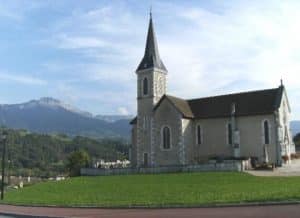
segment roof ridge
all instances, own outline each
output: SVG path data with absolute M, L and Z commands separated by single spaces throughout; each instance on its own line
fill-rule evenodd
M 279 89 L 281 87 L 277 87 L 277 88 L 264 89 L 258 90 L 252 90 L 239 92 L 226 94 L 216 95 L 204 97 L 199 98 L 185 99 L 187 101 L 193 101 L 195 100 L 206 99 L 219 97 L 230 96 L 242 94 L 256 93 L 258 92 L 269 91 L 274 90 L 274 91 Z
M 167 97 L 176 98 L 177 99 L 187 101 L 187 100 L 179 97 L 167 94 L 164 95 Z

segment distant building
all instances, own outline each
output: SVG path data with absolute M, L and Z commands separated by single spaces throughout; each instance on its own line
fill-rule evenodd
M 202 162 L 213 156 L 232 157 L 256 157 L 259 162 L 269 162 L 282 166 L 282 156 L 288 157 L 295 150 L 291 135 L 289 119 L 291 110 L 285 88 L 282 83 L 278 88 L 239 93 L 188 100 L 172 96 L 166 94 L 167 70 L 160 57 L 151 15 L 150 20 L 144 57 L 136 70 L 137 80 L 137 117 L 131 121 L 132 127 L 132 139 L 131 162 L 134 167 L 151 167 L 177 165 L 190 165 Z

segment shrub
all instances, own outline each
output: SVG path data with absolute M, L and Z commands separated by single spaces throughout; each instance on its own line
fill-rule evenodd
M 68 171 L 70 176 L 80 176 L 80 169 L 84 167 L 88 167 L 90 160 L 89 154 L 86 151 L 82 150 L 78 150 L 80 151 L 75 151 L 71 153 L 68 157 L 66 166 L 67 170 Z
M 300 159 L 300 153 L 294 153 L 292 154 L 291 155 L 291 159 Z

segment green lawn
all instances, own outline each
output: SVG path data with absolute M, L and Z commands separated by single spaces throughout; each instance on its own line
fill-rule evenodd
M 248 202 L 268 201 L 291 200 L 300 200 L 300 177 L 257 177 L 242 173 L 230 173 L 213 172 L 209 173 L 191 173 L 169 174 L 145 175 L 132 175 L 97 177 L 79 177 L 57 182 L 52 181 L 50 182 L 41 183 L 18 190 L 8 192 L 5 197 L 5 202 L 14 204 L 57 205 L 68 206 L 72 205 L 99 206 L 131 206 L 135 205 L 156 206 L 179 205 L 193 205 L 223 203 Z

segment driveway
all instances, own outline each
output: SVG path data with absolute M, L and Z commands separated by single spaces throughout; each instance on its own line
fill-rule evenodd
M 300 159 L 295 159 L 297 160 L 292 160 L 292 162 L 291 164 L 285 165 L 279 168 L 274 169 L 274 171 L 268 170 L 251 170 L 245 171 L 248 173 L 257 176 L 300 176 Z

